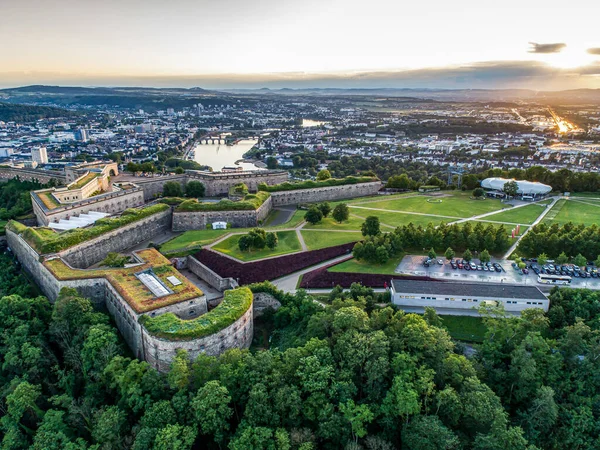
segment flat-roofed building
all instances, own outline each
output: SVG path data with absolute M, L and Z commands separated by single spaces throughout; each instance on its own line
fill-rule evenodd
M 482 305 L 503 306 L 506 312 L 517 313 L 530 308 L 540 308 L 547 312 L 549 305 L 549 300 L 536 286 L 532 286 L 491 283 L 463 283 L 436 281 L 412 280 L 392 279 L 391 285 L 392 304 L 419 312 L 419 308 L 432 307 L 447 314 L 462 315 L 472 315 Z

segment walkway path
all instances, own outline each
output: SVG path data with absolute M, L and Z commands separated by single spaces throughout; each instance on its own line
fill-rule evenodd
M 303 274 L 307 273 L 319 268 L 335 263 L 339 263 L 352 258 L 352 254 L 346 254 L 335 258 L 331 259 L 310 267 L 293 273 L 277 279 L 271 281 L 277 288 L 285 291 L 286 292 L 295 292 L 297 286 L 300 278 Z
M 396 210 L 389 210 L 378 208 L 365 207 L 352 205 L 349 205 L 349 208 L 354 208 L 385 212 L 396 213 L 408 214 L 412 215 L 427 216 L 440 218 L 457 219 L 461 219 L 460 217 L 450 216 L 438 215 L 434 214 L 422 213 L 406 211 Z
M 517 247 L 519 243 L 528 232 L 535 226 L 541 222 L 544 218 L 552 209 L 556 203 L 561 197 L 552 197 L 553 200 L 538 217 L 527 229 L 515 242 L 503 256 L 503 259 L 507 259 L 513 253 Z
M 299 241 L 300 242 L 302 251 L 307 251 L 308 249 L 308 248 L 304 240 L 303 236 L 301 232 L 301 226 L 297 228 L 296 228 L 295 232 Z
M 528 206 L 538 204 L 534 202 L 535 203 L 525 203 L 518 205 L 505 209 L 493 211 L 491 212 L 465 218 L 456 221 L 449 224 L 457 224 L 469 221 L 474 221 L 472 220 L 478 221 L 483 218 L 485 218 L 493 215 L 516 210 L 516 209 Z M 517 223 L 499 222 L 494 223 L 499 223 L 513 225 L 518 225 Z M 488 222 L 494 222 L 493 220 Z M 520 224 L 523 225 L 528 225 L 526 224 Z

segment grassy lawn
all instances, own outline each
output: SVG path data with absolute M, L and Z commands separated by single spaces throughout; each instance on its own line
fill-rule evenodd
M 442 321 L 442 326 L 446 328 L 451 336 L 455 339 L 468 342 L 483 342 L 484 337 L 487 330 L 481 317 L 447 315 L 441 316 Z
M 328 271 L 333 272 L 348 272 L 361 273 L 384 274 L 395 274 L 395 270 L 404 255 L 399 255 L 399 256 L 392 258 L 385 264 L 379 265 L 353 259 L 338 264 L 329 268 Z
M 546 207 L 535 204 L 512 209 L 485 217 L 486 220 L 493 221 L 505 222 L 523 224 L 531 224 L 545 211 Z
M 391 211 L 403 211 L 462 218 L 492 212 L 507 206 L 495 199 L 473 200 L 469 198 L 470 194 L 461 192 L 448 193 L 444 192 L 449 196 L 444 197 L 422 196 L 382 200 L 382 201 L 359 205 L 355 205 L 352 209 L 365 208 L 363 207 L 376 208 Z
M 295 231 L 279 231 L 277 234 L 279 241 L 278 245 L 273 251 L 267 248 L 245 252 L 240 251 L 238 247 L 238 241 L 242 235 L 234 235 L 220 242 L 212 248 L 215 250 L 236 258 L 243 261 L 251 261 L 267 257 L 277 256 L 302 250 Z
M 600 224 L 600 205 L 596 206 L 595 203 L 584 199 L 579 200 L 559 200 L 554 207 L 548 214 L 543 222 L 564 224 L 570 221 L 576 224 L 582 223 L 588 226 L 594 224 Z
M 270 227 L 271 229 L 294 228 L 298 226 L 304 220 L 304 216 L 307 212 L 304 210 L 296 210 L 288 221 L 280 225 L 274 227 Z M 264 228 L 269 228 L 267 223 Z
M 302 229 L 301 233 L 309 250 L 313 250 L 340 245 L 351 242 L 362 240 L 364 236 L 359 232 L 335 232 L 319 231 Z
M 361 209 L 351 207 L 350 211 L 352 215 L 363 217 L 362 219 L 358 219 L 362 223 L 367 216 L 378 216 L 381 224 L 387 225 L 392 228 L 412 223 L 416 226 L 420 225 L 424 227 L 431 223 L 437 226 L 442 222 L 449 222 L 454 220 L 435 216 L 426 216 L 411 214 L 406 214 L 401 212 L 387 211 L 380 211 Z M 383 227 L 383 231 L 392 231 L 387 227 Z
M 337 230 L 356 231 L 360 231 L 362 225 L 365 220 L 356 217 L 350 216 L 348 221 L 340 223 L 336 222 L 333 218 L 329 217 L 322 219 L 319 223 L 314 225 L 307 223 L 303 228 L 303 230 Z
M 168 252 L 179 250 L 200 245 L 207 245 L 224 235 L 231 232 L 233 230 L 190 230 L 168 241 L 161 246 L 161 251 Z

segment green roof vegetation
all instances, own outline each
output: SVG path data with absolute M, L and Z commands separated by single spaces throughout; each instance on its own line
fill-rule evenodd
M 145 312 L 202 296 L 203 292 L 175 269 L 171 265 L 170 261 L 154 249 L 147 249 L 135 252 L 145 264 L 126 268 L 74 269 L 65 264 L 61 258 L 44 261 L 44 265 L 58 280 L 69 280 L 99 278 L 106 278 L 133 309 L 139 313 Z M 172 290 L 172 294 L 158 298 L 134 275 L 148 269 L 152 269 L 155 275 L 167 286 Z M 175 276 L 182 284 L 174 286 L 166 279 L 170 276 Z
M 337 186 L 363 183 L 379 181 L 378 177 L 354 177 L 350 176 L 342 179 L 336 179 L 332 178 L 322 181 L 316 181 L 310 180 L 294 183 L 287 182 L 276 185 L 268 185 L 265 183 L 258 184 L 258 190 L 268 192 L 276 192 L 303 189 Z
M 60 207 L 61 205 L 54 197 L 51 192 L 52 191 L 47 191 L 43 192 L 36 192 L 36 193 L 46 207 L 51 210 Z
M 149 333 L 158 337 L 170 340 L 188 340 L 201 338 L 214 334 L 231 325 L 246 313 L 252 305 L 253 295 L 249 287 L 243 287 L 226 291 L 222 303 L 211 311 L 197 318 L 190 320 L 182 320 L 172 313 L 166 313 L 155 317 L 143 316 L 139 319 L 141 324 L 147 329 Z
M 83 187 L 89 183 L 89 182 L 98 177 L 102 174 L 98 172 L 88 172 L 86 175 L 73 182 L 73 183 L 68 186 L 68 189 L 71 190 L 79 189 Z
M 218 202 L 198 202 L 197 199 L 192 199 L 184 201 L 177 207 L 176 212 L 216 211 L 239 210 L 257 210 L 270 196 L 270 194 L 266 192 L 259 192 L 255 194 L 249 194 L 244 197 L 244 200 L 238 201 L 232 201 L 228 199 L 223 199 Z
M 9 222 L 9 229 L 18 233 L 22 233 L 22 237 L 40 254 L 53 253 L 58 252 L 73 246 L 97 237 L 116 229 L 158 213 L 168 210 L 170 206 L 160 203 L 140 209 L 128 209 L 124 211 L 120 217 L 99 219 L 92 227 L 69 230 L 61 233 L 57 233 L 48 228 L 32 228 L 15 225 L 14 221 Z

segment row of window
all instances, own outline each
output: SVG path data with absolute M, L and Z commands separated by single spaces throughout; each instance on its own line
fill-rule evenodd
M 445 297 L 444 300 L 447 301 L 453 301 L 474 302 L 478 302 L 478 299 L 470 298 L 460 298 L 460 299 L 452 297 Z M 423 300 L 442 300 L 442 298 L 421 296 L 420 299 Z M 416 299 L 416 296 L 408 295 L 398 295 L 399 298 L 412 299 Z M 527 301 L 526 304 L 529 305 L 542 305 L 545 303 L 541 302 Z M 506 301 L 505 304 L 514 304 L 525 303 L 523 302 L 514 301 L 514 300 L 512 301 Z

